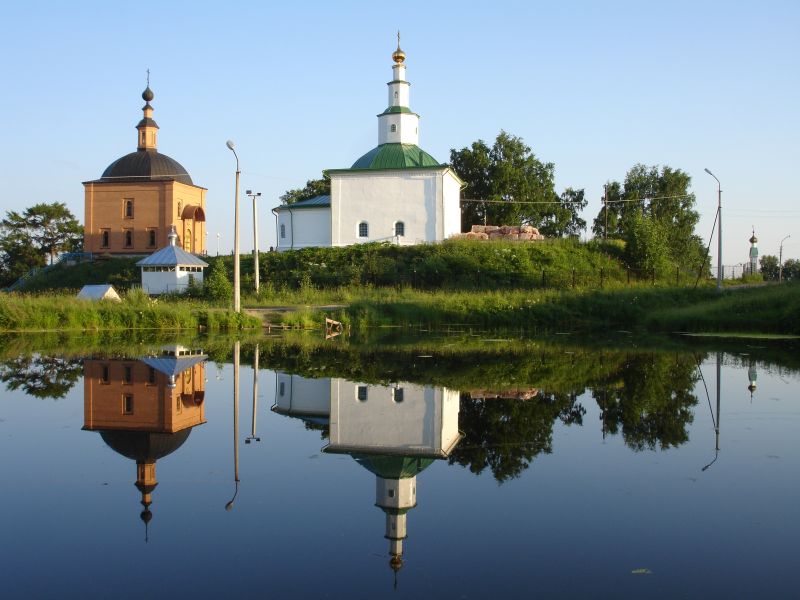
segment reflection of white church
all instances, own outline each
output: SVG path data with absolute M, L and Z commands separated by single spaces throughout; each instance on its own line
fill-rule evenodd
M 402 383 L 385 386 L 353 382 L 338 378 L 311 379 L 277 372 L 275 412 L 299 418 L 311 423 L 329 425 L 329 444 L 324 448 L 325 452 L 350 454 L 360 464 L 376 476 L 376 503 L 386 514 L 385 536 L 390 542 L 391 566 L 396 572 L 402 565 L 403 541 L 407 535 L 406 519 L 408 511 L 416 506 L 416 475 L 438 459 L 447 458 L 462 436 L 458 430 L 459 392 L 448 388 Z
M 392 80 L 388 84 L 388 106 L 378 117 L 378 145 L 358 159 L 350 168 L 328 170 L 331 180 L 331 194 L 276 207 L 278 251 L 317 246 L 344 246 L 366 242 L 389 241 L 398 244 L 413 244 L 443 240 L 461 231 L 460 192 L 463 183 L 447 165 L 439 162 L 419 147 L 419 116 L 409 109 L 409 83 L 405 78 L 405 53 L 400 49 L 398 40 L 398 48 L 392 55 L 394 63 Z

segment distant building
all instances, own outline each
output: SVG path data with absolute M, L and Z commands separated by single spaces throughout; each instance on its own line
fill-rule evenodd
M 749 252 L 749 273 L 754 274 L 758 272 L 758 258 L 759 254 L 757 244 L 758 241 L 756 237 L 753 229 L 752 235 L 749 241 L 751 245 Z
M 393 78 L 388 84 L 388 106 L 378 117 L 378 145 L 354 162 L 350 168 L 328 170 L 331 180 L 331 194 L 276 208 L 278 251 L 314 246 L 345 246 L 359 243 L 387 241 L 402 245 L 441 241 L 459 233 L 461 228 L 460 193 L 463 183 L 448 165 L 439 162 L 419 147 L 419 116 L 409 109 L 409 83 L 405 78 L 405 53 L 400 49 L 398 40 L 398 48 L 393 54 Z
M 203 269 L 208 266 L 206 262 L 177 246 L 177 235 L 173 227 L 168 236 L 168 245 L 157 252 L 135 263 L 141 268 L 142 290 L 151 295 L 157 295 L 184 291 L 192 284 L 203 285 Z
M 114 161 L 105 170 L 99 179 L 84 182 L 85 194 L 84 251 L 124 255 L 149 254 L 164 245 L 171 227 L 176 227 L 181 247 L 189 253 L 206 254 L 205 203 L 206 189 L 195 185 L 187 171 L 174 159 L 157 151 L 157 135 L 159 127 L 153 119 L 153 108 L 150 103 L 154 95 L 148 85 L 142 96 L 146 103 L 143 109 L 143 117 L 137 126 L 137 150 Z

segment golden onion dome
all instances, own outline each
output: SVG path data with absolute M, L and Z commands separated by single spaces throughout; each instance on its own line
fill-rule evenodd
M 396 51 L 391 55 L 395 63 L 400 64 L 404 62 L 406 56 L 404 52 L 400 49 L 400 33 L 398 29 L 397 36 L 397 47 Z
M 392 55 L 394 62 L 400 64 L 404 62 L 406 56 L 404 52 L 400 49 L 399 44 L 397 49 Z

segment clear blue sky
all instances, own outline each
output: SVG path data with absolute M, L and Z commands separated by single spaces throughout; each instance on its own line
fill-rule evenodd
M 22 209 L 36 202 L 63 201 L 83 220 L 83 181 L 97 178 L 111 161 L 135 149 L 135 125 L 140 119 L 146 68 L 150 68 L 160 150 L 183 163 L 197 184 L 208 188 L 209 252 L 215 252 L 217 231 L 221 233 L 223 252 L 232 247 L 233 158 L 224 141 L 234 139 L 242 162 L 242 187 L 260 191 L 261 248 L 274 244 L 274 220 L 270 212 L 283 192 L 321 174 L 322 169 L 346 167 L 377 143 L 377 113 L 384 110 L 396 29 L 401 30 L 411 84 L 411 107 L 422 116 L 420 145 L 443 163 L 451 151 L 480 138 L 490 142 L 502 128 L 523 138 L 541 160 L 555 163 L 557 189 L 585 187 L 590 203 L 584 216 L 590 222 L 599 209 L 603 183 L 622 179 L 634 163 L 668 165 L 688 171 L 703 219 L 697 233 L 708 239 L 716 204 L 716 182 L 702 171 L 707 166 L 723 181 L 724 263 L 746 262 L 751 225 L 755 225 L 762 253 L 777 254 L 780 239 L 790 233 L 783 255 L 800 257 L 800 196 L 796 180 L 800 131 L 800 1 L 556 2 L 282 2 L 278 7 L 264 2 L 44 2 L 32 0 L 5 5 L 0 49 L 4 57 L 3 130 L 0 160 L 2 210 Z M 243 251 L 252 248 L 251 205 L 242 204 Z

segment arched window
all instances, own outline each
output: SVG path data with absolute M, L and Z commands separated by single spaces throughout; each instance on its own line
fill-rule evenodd
M 362 402 L 363 402 L 367 401 L 368 395 L 368 390 L 367 386 L 357 386 L 357 399 Z
M 125 206 L 124 211 L 125 218 L 133 218 L 134 214 L 133 208 L 134 208 L 133 204 L 134 204 L 132 199 L 125 199 Z
M 103 230 L 101 236 L 101 247 L 104 248 L 108 248 L 109 244 L 109 231 L 107 230 Z
M 149 247 L 155 247 L 156 245 L 156 231 L 152 229 L 148 231 L 148 243 Z
M 393 133 L 396 132 L 397 128 L 396 124 L 392 124 L 390 127 L 390 131 Z
M 133 245 L 133 234 L 132 230 L 126 230 L 124 239 L 125 241 L 125 247 L 130 249 Z
M 396 91 L 395 90 L 394 95 L 395 100 L 399 99 L 398 98 L 398 92 Z
M 287 238 L 286 237 L 286 231 L 285 224 L 281 224 L 280 227 L 280 237 L 283 239 Z
M 394 230 L 394 235 L 397 236 L 404 236 L 405 234 L 405 229 L 404 222 L 400 221 L 399 221 L 395 223 Z
M 177 204 L 177 218 L 179 218 L 180 220 L 182 213 L 182 203 L 180 200 Z
M 359 223 L 358 228 L 358 236 L 361 238 L 367 238 L 369 235 L 368 223 L 363 221 Z
M 399 403 L 403 402 L 404 398 L 404 392 L 403 388 L 399 387 L 395 387 L 397 388 L 393 388 L 393 398 L 394 402 Z

